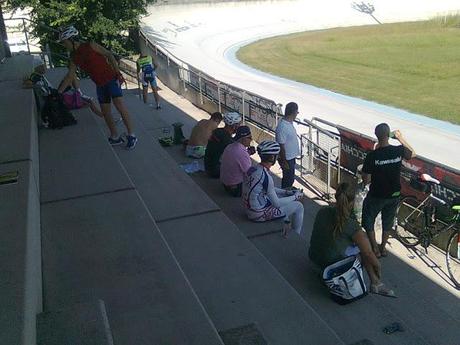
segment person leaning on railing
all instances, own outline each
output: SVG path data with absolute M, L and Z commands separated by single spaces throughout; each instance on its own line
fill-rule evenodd
M 105 121 L 110 131 L 110 136 L 108 140 L 111 145 L 121 145 L 124 141 L 122 137 L 118 135 L 111 113 L 111 103 L 112 101 L 121 115 L 127 131 L 127 149 L 134 149 L 138 139 L 133 133 L 129 113 L 123 102 L 121 84 L 124 80 L 122 76 L 117 62 L 113 54 L 103 47 L 94 42 L 83 42 L 78 39 L 79 32 L 72 26 L 67 26 L 60 31 L 59 40 L 70 53 L 69 69 L 58 91 L 62 93 L 75 79 L 75 75 L 77 67 L 86 72 L 97 86 L 96 90 L 98 98 Z

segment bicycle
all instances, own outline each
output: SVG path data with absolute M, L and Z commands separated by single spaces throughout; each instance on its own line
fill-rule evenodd
M 446 251 L 446 263 L 450 277 L 455 286 L 460 289 L 460 198 L 455 198 L 452 203 L 448 204 L 443 200 L 433 195 L 433 186 L 441 182 L 427 174 L 423 174 L 417 179 L 412 179 L 410 183 L 412 187 L 426 194 L 425 199 L 420 202 L 413 196 L 404 196 L 399 203 L 395 223 L 395 235 L 398 240 L 407 247 L 414 247 L 419 244 L 424 248 L 426 253 L 432 239 L 443 233 L 453 230 L 449 238 Z M 440 206 L 435 206 L 434 201 Z

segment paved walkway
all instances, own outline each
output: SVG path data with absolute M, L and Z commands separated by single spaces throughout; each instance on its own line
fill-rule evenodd
M 105 127 L 100 119 L 88 119 L 89 111 L 74 112 L 82 119 L 77 126 L 85 126 L 88 132 L 83 138 L 69 138 L 76 148 L 87 152 L 77 160 L 53 152 L 58 152 L 57 147 L 41 147 L 41 152 L 51 152 L 54 164 L 60 164 L 58 157 L 62 159 L 67 179 L 95 180 L 108 190 L 121 189 L 123 194 L 136 191 L 141 201 L 133 201 L 140 209 L 147 208 L 158 228 L 157 242 L 164 240 L 216 329 L 221 332 L 237 327 L 253 323 L 269 344 L 364 344 L 367 338 L 367 344 L 439 344 L 458 345 L 458 327 L 460 319 L 459 294 L 444 276 L 445 268 L 443 263 L 429 267 L 416 256 L 391 239 L 390 256 L 382 260 L 384 280 L 399 294 L 398 300 L 371 295 L 348 306 L 338 306 L 330 300 L 306 254 L 313 218 L 320 205 L 313 199 L 305 199 L 305 228 L 301 237 L 292 234 L 286 241 L 280 237 L 281 223 L 255 224 L 247 221 L 242 212 L 240 200 L 227 197 L 218 182 L 198 173 L 189 177 L 179 169 L 178 163 L 191 162 L 183 154 L 180 147 L 161 148 L 155 139 L 162 135 L 162 127 L 177 121 L 183 122 L 186 137 L 196 120 L 209 116 L 164 87 L 160 94 L 164 99 L 162 111 L 157 111 L 139 101 L 136 89 L 126 92 L 126 102 L 133 116 L 139 141 L 135 150 L 130 152 L 120 147 L 115 148 L 113 158 L 120 162 L 127 177 L 121 176 L 117 168 L 105 173 L 99 170 L 98 156 L 102 150 L 112 150 L 103 142 Z M 104 211 L 124 224 L 124 205 L 131 202 L 120 193 L 120 199 L 109 205 L 102 196 L 92 196 L 94 211 L 98 210 L 98 217 L 93 220 L 104 219 Z M 113 314 L 122 344 L 130 344 L 125 336 L 136 329 L 129 324 L 129 317 L 110 313 L 113 307 L 119 314 L 124 304 L 117 304 L 112 291 L 106 302 L 110 318 Z M 87 176 L 72 176 L 72 165 L 84 164 L 86 155 L 91 159 L 85 164 L 93 164 Z M 405 326 L 405 331 L 389 335 L 382 333 L 383 327 L 396 320 Z M 153 241 L 147 237 L 140 239 L 126 227 L 127 235 L 117 238 L 134 250 L 130 241 Z M 85 188 L 62 183 L 61 187 L 73 201 L 75 192 L 85 194 Z M 56 194 L 41 192 L 46 210 L 50 201 L 63 198 Z M 64 213 L 56 209 L 43 213 L 52 219 L 65 220 Z M 49 288 L 56 289 L 60 282 L 47 277 L 46 281 Z M 93 85 L 85 80 L 82 84 L 83 90 L 92 93 Z M 60 298 L 48 297 L 48 303 L 59 305 Z M 143 263 L 130 261 L 127 270 L 133 269 Z M 83 203 L 73 213 L 73 217 L 83 213 Z M 47 131 L 45 135 L 61 135 L 62 131 Z M 51 233 L 56 238 L 62 237 L 57 229 Z M 64 284 L 57 296 L 65 296 Z M 437 260 L 434 249 L 430 249 L 430 256 Z M 78 243 L 89 245 L 91 237 Z M 145 332 L 148 326 L 147 322 L 138 330 Z M 65 246 L 59 249 L 62 255 L 67 251 Z M 99 134 L 95 132 L 94 122 L 99 128 Z M 92 223 L 87 223 L 86 229 L 90 230 Z M 48 252 L 52 252 L 52 246 L 46 246 Z M 143 344 L 142 340 L 136 340 L 134 344 Z M 43 159 L 52 159 L 42 153 Z

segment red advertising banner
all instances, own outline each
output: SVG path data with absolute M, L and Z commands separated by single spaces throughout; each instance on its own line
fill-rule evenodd
M 401 175 L 402 195 L 414 195 L 420 200 L 424 200 L 424 194 L 410 186 L 410 180 L 419 176 L 423 173 L 427 173 L 442 183 L 433 187 L 433 192 L 435 196 L 449 203 L 454 198 L 460 196 L 460 171 L 455 169 L 432 161 L 423 157 L 418 156 L 408 161 L 403 161 Z M 374 148 L 376 141 L 371 138 L 355 132 L 343 127 L 337 127 L 341 138 L 341 166 L 352 172 L 356 172 L 358 165 L 363 163 L 366 154 Z

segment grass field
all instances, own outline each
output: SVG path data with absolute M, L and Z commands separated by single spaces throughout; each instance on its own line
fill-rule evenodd
M 454 123 L 460 124 L 460 14 L 427 21 L 343 28 L 306 32 L 262 40 L 241 48 L 237 53 L 238 60 L 263 71 L 344 94 L 408 110 L 420 114 Z

